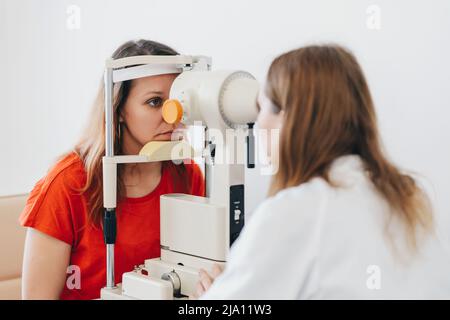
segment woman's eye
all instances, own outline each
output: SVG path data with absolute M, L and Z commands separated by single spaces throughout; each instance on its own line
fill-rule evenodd
M 158 107 L 162 106 L 163 102 L 163 99 L 159 97 L 154 97 L 156 98 L 152 98 L 146 101 L 148 102 L 146 102 L 149 106 L 154 107 Z

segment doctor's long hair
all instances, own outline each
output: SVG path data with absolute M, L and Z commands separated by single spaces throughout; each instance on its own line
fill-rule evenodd
M 333 45 L 305 47 L 285 53 L 274 60 L 269 69 L 267 79 L 266 94 L 276 107 L 275 113 L 284 110 L 284 124 L 280 133 L 279 169 L 272 179 L 269 195 L 274 195 L 280 190 L 304 183 L 315 177 L 321 177 L 332 183 L 328 176 L 330 165 L 335 159 L 343 155 L 356 154 L 362 158 L 374 186 L 390 206 L 393 216 L 399 217 L 407 231 L 407 243 L 413 252 L 417 249 L 418 241 L 417 231 L 424 231 L 425 235 L 433 229 L 433 221 L 430 203 L 426 195 L 411 176 L 403 173 L 388 160 L 384 154 L 380 142 L 374 105 L 365 77 L 355 57 L 343 47 Z
M 75 147 L 75 151 L 83 162 L 86 173 L 86 181 L 84 187 L 79 191 L 87 195 L 87 199 L 89 214 L 89 221 L 96 226 L 100 226 L 102 222 L 103 210 L 103 187 L 102 158 L 105 154 L 105 124 L 104 101 L 104 85 L 102 81 L 89 118 L 89 121 L 83 135 Z M 112 56 L 115 59 L 139 55 L 177 55 L 178 53 L 173 49 L 163 44 L 148 40 L 141 40 L 135 41 L 128 41 L 115 50 Z M 114 84 L 113 100 L 114 128 L 114 154 L 122 154 L 122 144 L 120 124 L 118 119 L 129 93 L 132 80 Z M 170 161 L 164 161 L 163 166 L 167 168 L 172 176 L 177 175 L 180 179 L 182 185 L 176 185 L 176 189 L 185 191 L 187 185 L 186 176 L 186 172 L 183 162 L 179 165 L 175 165 Z M 123 173 L 123 165 L 118 165 L 117 180 L 117 192 L 118 202 L 125 194 L 125 188 L 122 175 Z

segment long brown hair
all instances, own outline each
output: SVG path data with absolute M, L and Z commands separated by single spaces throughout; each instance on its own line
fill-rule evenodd
M 104 85 L 102 80 L 94 103 L 88 123 L 81 138 L 74 148 L 75 151 L 83 162 L 86 173 L 86 182 L 83 188 L 78 191 L 89 196 L 87 198 L 90 222 L 97 226 L 101 224 L 103 212 L 103 207 L 102 158 L 105 154 L 105 142 Z M 115 59 L 139 55 L 177 55 L 178 53 L 173 49 L 163 44 L 153 41 L 141 39 L 137 41 L 128 41 L 115 50 L 112 56 Z M 113 102 L 114 122 L 114 148 L 115 154 L 122 154 L 122 141 L 120 133 L 120 125 L 118 120 L 120 114 L 129 94 L 132 80 L 114 84 Z M 180 190 L 185 190 L 187 186 L 184 164 L 174 165 L 171 161 L 163 162 L 163 167 L 167 168 L 171 174 L 179 176 L 182 179 L 176 179 L 182 184 L 174 186 Z M 119 165 L 117 176 L 117 196 L 119 200 L 125 196 L 125 188 L 123 180 L 123 166 Z
M 315 177 L 322 177 L 331 183 L 328 174 L 331 162 L 341 156 L 351 154 L 360 155 L 376 189 L 387 201 L 395 215 L 400 218 L 407 231 L 408 244 L 415 250 L 417 246 L 416 231 L 420 228 L 431 231 L 433 221 L 430 204 L 426 195 L 418 186 L 412 177 L 403 173 L 387 159 L 382 150 L 380 142 L 374 105 L 363 73 L 355 57 L 343 47 L 334 45 L 308 46 L 282 54 L 273 61 L 268 72 L 266 94 L 276 107 L 284 111 L 284 123 L 280 133 L 280 141 L 279 168 L 273 177 L 268 195 L 275 195 L 279 190 L 304 183 Z

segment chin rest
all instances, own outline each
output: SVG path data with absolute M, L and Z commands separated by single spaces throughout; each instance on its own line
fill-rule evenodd
M 163 161 L 174 160 L 193 159 L 195 156 L 195 152 L 191 145 L 185 141 L 181 140 L 182 141 L 151 141 L 144 145 L 139 154 L 147 157 L 151 161 Z

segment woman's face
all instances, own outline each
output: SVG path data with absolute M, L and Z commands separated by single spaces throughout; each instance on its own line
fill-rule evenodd
M 122 122 L 123 150 L 130 154 L 137 154 L 142 147 L 148 142 L 153 141 L 167 141 L 171 140 L 172 134 L 177 127 L 176 125 L 166 123 L 163 119 L 162 114 L 162 106 L 165 100 L 169 98 L 170 89 L 173 82 L 178 74 L 166 74 L 164 75 L 151 76 L 132 80 L 131 87 L 120 117 L 120 121 Z
M 258 98 L 258 107 L 259 111 L 257 119 L 257 125 L 259 130 L 262 130 L 260 137 L 268 137 L 266 138 L 262 138 L 260 142 L 265 151 L 267 159 L 272 163 L 278 160 L 279 140 L 280 133 L 283 123 L 284 111 L 280 111 L 266 96 L 263 91 L 260 91 Z

